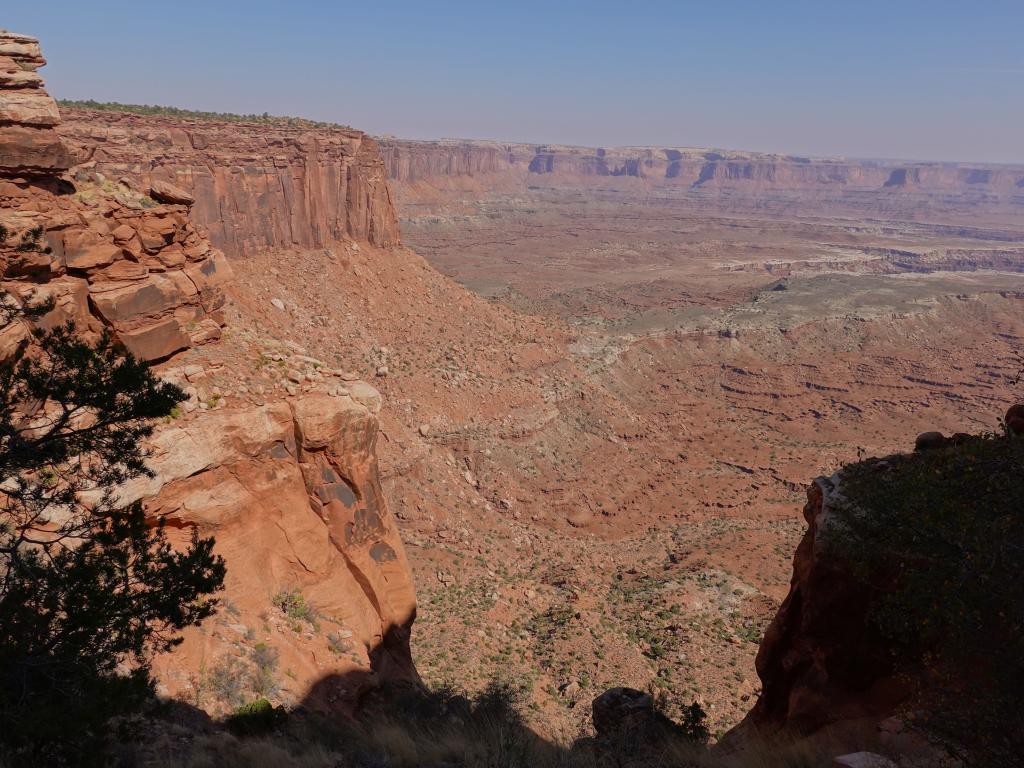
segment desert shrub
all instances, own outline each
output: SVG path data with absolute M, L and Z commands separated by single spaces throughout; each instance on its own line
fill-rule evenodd
M 242 702 L 247 683 L 247 672 L 246 665 L 238 658 L 231 655 L 222 659 L 211 670 L 205 685 L 220 702 L 230 707 L 236 707 Z
M 305 621 L 315 628 L 319 626 L 318 622 L 319 614 L 311 604 L 307 602 L 302 592 L 298 589 L 285 589 L 275 594 L 272 598 L 272 605 L 283 613 L 290 619 L 296 622 Z
M 250 687 L 255 694 L 262 697 L 276 696 L 280 688 L 275 676 L 278 664 L 278 653 L 276 649 L 264 643 L 258 643 L 251 651 L 250 656 L 252 663 L 252 669 L 250 675 Z
M 262 697 L 241 706 L 225 720 L 225 724 L 229 731 L 238 736 L 254 736 L 266 734 L 283 724 L 286 718 L 286 714 L 283 709 L 274 707 L 267 698 Z
M 1019 704 L 1024 682 L 1024 582 L 1019 577 L 1024 558 L 1024 440 L 1011 435 L 991 434 L 962 439 L 959 444 L 892 459 L 881 470 L 873 460 L 845 468 L 841 488 L 845 501 L 836 507 L 836 523 L 828 529 L 829 540 L 850 564 L 873 598 L 868 618 L 890 643 L 899 667 L 923 667 L 928 669 L 928 686 L 921 694 L 933 700 L 934 727 L 958 738 L 976 739 L 996 751 L 1024 748 L 1024 718 Z

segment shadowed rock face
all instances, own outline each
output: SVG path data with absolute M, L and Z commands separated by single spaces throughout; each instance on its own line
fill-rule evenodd
M 224 285 L 232 276 L 223 254 L 192 225 L 191 214 L 210 213 L 202 201 L 212 188 L 190 182 L 190 165 L 170 180 L 146 158 L 138 162 L 147 172 L 109 177 L 90 165 L 65 175 L 68 155 L 53 129 L 60 117 L 38 79 L 0 77 L 0 115 L 17 115 L 29 123 L 0 122 L 0 223 L 7 233 L 0 247 L 0 285 L 5 301 L 35 303 L 53 297 L 56 307 L 39 322 L 48 328 L 72 319 L 87 340 L 105 329 L 139 358 L 160 362 L 159 375 L 183 386 L 190 397 L 167 425 L 161 425 L 148 446 L 153 477 L 137 478 L 120 489 L 122 501 L 142 500 L 149 518 L 167 523 L 172 541 L 185 545 L 194 533 L 214 537 L 228 567 L 222 612 L 186 634 L 184 643 L 155 664 L 163 691 L 214 708 L 234 705 L 230 700 L 204 697 L 210 675 L 230 663 L 240 679 L 250 679 L 249 654 L 259 644 L 289 678 L 274 695 L 287 702 L 316 699 L 316 682 L 331 675 L 359 682 L 333 688 L 315 703 L 334 708 L 350 707 L 365 689 L 382 680 L 416 678 L 408 643 L 416 602 L 404 550 L 382 491 L 376 455 L 380 394 L 366 382 L 348 381 L 347 387 L 250 401 L 202 400 L 190 382 L 206 374 L 200 364 L 213 350 L 194 348 L 217 342 L 219 359 L 252 360 L 253 353 L 239 341 L 222 340 Z M 398 238 L 378 155 L 357 131 L 321 136 L 289 139 L 281 151 L 299 153 L 307 178 L 283 167 L 278 178 L 285 187 L 272 194 L 258 185 L 240 188 L 235 214 L 251 217 L 246 242 L 265 244 L 285 230 L 261 229 L 288 205 L 294 214 L 287 232 L 304 232 L 319 221 L 318 237 Z M 41 65 L 38 43 L 32 37 L 0 34 L 0 73 L 11 74 L 5 60 Z M 0 328 L 0 362 L 14 359 L 30 341 L 29 324 L 19 320 Z M 213 164 L 206 179 L 229 186 L 249 172 Z M 274 600 L 281 594 L 301 594 L 309 610 L 292 616 Z M 118 145 L 121 158 L 157 146 L 170 135 Z M 198 132 L 186 144 L 202 140 L 229 147 L 228 139 Z M 253 163 L 275 162 L 253 149 Z M 302 203 L 295 196 L 300 187 L 309 194 Z M 238 221 L 219 222 L 232 233 Z
M 293 129 L 262 125 L 76 109 L 64 110 L 60 132 L 81 163 L 114 178 L 128 177 L 144 188 L 167 181 L 194 197 L 193 215 L 217 246 L 233 255 L 259 248 L 320 247 L 347 236 L 386 248 L 399 243 L 399 230 L 377 142 L 359 131 L 343 128 Z
M 895 678 L 887 643 L 882 640 L 866 618 L 871 595 L 833 555 L 820 533 L 828 523 L 831 503 L 839 496 L 839 475 L 816 479 L 808 489 L 808 501 L 803 512 L 809 526 L 794 556 L 791 589 L 764 636 L 755 663 L 764 690 L 744 724 L 768 732 L 785 729 L 808 734 L 837 721 L 886 716 L 909 691 Z

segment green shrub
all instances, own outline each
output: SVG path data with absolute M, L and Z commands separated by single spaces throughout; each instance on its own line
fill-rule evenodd
M 298 589 L 285 589 L 275 594 L 272 598 L 272 605 L 281 611 L 290 619 L 296 622 L 306 621 L 316 629 L 319 625 L 318 620 L 319 614 L 311 604 L 307 602 L 302 592 Z
M 281 726 L 286 720 L 286 712 L 281 708 L 275 708 L 266 698 L 262 697 L 241 706 L 225 720 L 226 727 L 234 734 L 238 736 L 256 736 L 266 734 Z

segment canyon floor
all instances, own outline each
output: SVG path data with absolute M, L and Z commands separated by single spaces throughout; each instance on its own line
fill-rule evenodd
M 497 677 L 521 687 L 533 728 L 558 740 L 589 729 L 590 698 L 614 684 L 654 690 L 669 715 L 695 700 L 703 704 L 718 735 L 743 718 L 759 689 L 753 663 L 762 631 L 788 590 L 793 550 L 803 531 L 804 486 L 856 457 L 910 449 L 917 432 L 992 430 L 1014 393 L 1024 329 L 1024 221 L 1010 214 L 950 210 L 892 213 L 790 200 L 776 206 L 653 190 L 634 179 L 487 187 L 487 178 L 460 185 L 394 184 L 406 248 L 381 250 L 353 243 L 326 249 L 270 251 L 236 262 L 228 333 L 291 339 L 297 346 L 258 375 L 277 388 L 304 386 L 288 379 L 289 356 L 308 355 L 371 379 L 385 396 L 379 449 L 385 486 L 414 570 L 419 606 L 412 643 L 417 668 L 426 682 L 475 691 Z

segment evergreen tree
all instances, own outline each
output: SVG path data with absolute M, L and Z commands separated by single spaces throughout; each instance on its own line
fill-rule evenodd
M 224 561 L 213 553 L 213 539 L 194 537 L 182 552 L 171 548 L 161 524 L 149 526 L 140 503 L 120 505 L 116 487 L 134 477 L 149 475 L 141 441 L 152 433 L 154 420 L 168 415 L 185 396 L 180 389 L 155 377 L 146 365 L 120 349 L 107 334 L 91 345 L 70 324 L 53 330 L 33 329 L 31 342 L 16 361 L 0 365 L 0 723 L 0 749 L 17 765 L 101 764 L 103 740 L 111 717 L 139 710 L 153 694 L 149 657 L 180 642 L 179 631 L 212 615 L 217 602 L 209 597 L 223 586 Z M 19 309 L 8 297 L 0 294 L 1 322 L 25 322 L 39 311 Z

